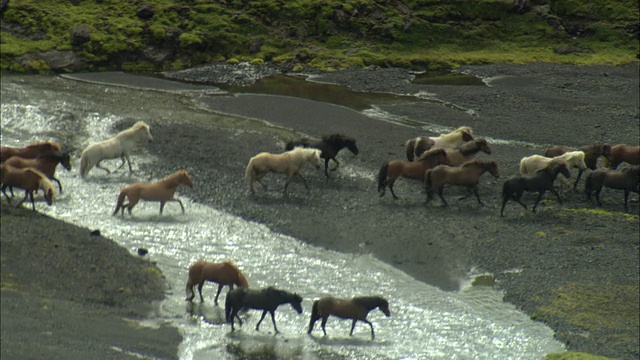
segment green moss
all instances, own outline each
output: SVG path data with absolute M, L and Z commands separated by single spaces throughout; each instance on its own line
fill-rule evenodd
M 153 275 L 153 276 L 162 277 L 162 274 L 159 269 L 154 266 L 150 266 L 144 269 L 144 271 L 145 273 Z
M 545 357 L 545 360 L 608 360 L 612 358 L 580 352 L 563 352 L 565 353 L 550 354 Z
M 596 216 L 609 216 L 622 217 L 629 221 L 638 221 L 639 216 L 622 212 L 612 211 L 605 210 L 604 208 L 563 208 L 562 211 L 572 214 L 586 214 Z

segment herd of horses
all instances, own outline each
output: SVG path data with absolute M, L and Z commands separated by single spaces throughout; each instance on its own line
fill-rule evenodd
M 521 198 L 525 192 L 538 193 L 533 208 L 534 213 L 546 191 L 550 192 L 563 202 L 554 182 L 560 173 L 568 180 L 572 168 L 578 169 L 578 176 L 572 187 L 576 189 L 585 170 L 591 170 L 586 177 L 584 194 L 589 198 L 594 194 L 598 205 L 602 206 L 600 195 L 603 187 L 624 190 L 624 207 L 627 212 L 629 192 L 639 193 L 640 146 L 595 144 L 575 149 L 563 146 L 547 148 L 542 155 L 536 154 L 520 159 L 519 173 L 505 180 L 502 187 L 500 217 L 504 216 L 505 207 L 510 200 L 528 208 Z M 448 185 L 464 187 L 467 191 L 465 198 L 474 194 L 479 204 L 483 206 L 478 189 L 481 176 L 487 172 L 495 178 L 500 176 L 497 161 L 478 157 L 479 153 L 491 155 L 492 151 L 486 139 L 475 137 L 470 127 L 465 126 L 437 137 L 419 137 L 405 141 L 406 160 L 400 159 L 384 162 L 379 171 L 377 179 L 379 196 L 384 197 L 387 187 L 395 200 L 394 183 L 401 177 L 423 182 L 427 203 L 437 193 L 443 204 L 449 206 L 442 189 Z M 258 289 L 249 288 L 249 282 L 232 260 L 215 263 L 200 260 L 190 266 L 186 289 L 188 301 L 193 301 L 196 287 L 203 302 L 202 288 L 207 281 L 219 284 L 214 302 L 218 306 L 218 298 L 224 286 L 230 286 L 225 301 L 225 318 L 234 331 L 236 318 L 241 325 L 239 313 L 243 308 L 263 310 L 256 331 L 266 315 L 270 314 L 274 330 L 278 333 L 274 311 L 282 304 L 290 304 L 298 313 L 302 312 L 302 297 L 297 294 L 273 287 Z M 56 165 L 61 164 L 67 171 L 71 170 L 70 152 L 56 142 L 41 142 L 22 147 L 2 147 L 0 152 L 2 192 L 11 205 L 15 187 L 24 190 L 24 197 L 17 206 L 29 199 L 35 212 L 34 193 L 43 190 L 45 202 L 51 206 L 56 190 L 62 192 L 62 185 L 55 175 Z M 324 164 L 325 177 L 330 178 L 329 171 L 335 171 L 341 164 L 336 158 L 341 150 L 346 148 L 356 156 L 359 152 L 355 139 L 342 134 L 331 134 L 318 139 L 301 138 L 287 143 L 283 153 L 261 152 L 250 159 L 245 170 L 245 177 L 251 193 L 256 193 L 253 184 L 257 182 L 267 189 L 262 180 L 268 172 L 287 175 L 284 190 L 286 195 L 291 180 L 295 177 L 301 179 L 308 190 L 308 184 L 300 171 L 307 163 L 319 169 Z M 92 168 L 98 168 L 110 174 L 110 170 L 100 165 L 103 160 L 121 159 L 120 169 L 128 162 L 129 172 L 133 173 L 129 153 L 140 140 L 152 141 L 150 129 L 146 123 L 140 121 L 109 139 L 91 144 L 81 152 L 80 175 L 85 179 Z M 113 215 L 130 213 L 140 200 L 159 202 L 161 216 L 166 202 L 177 202 L 184 214 L 184 204 L 174 196 L 178 185 L 193 186 L 189 172 L 179 170 L 162 179 L 151 183 L 138 182 L 123 187 L 119 192 Z M 308 331 L 312 332 L 315 324 L 319 319 L 324 334 L 329 315 L 352 320 L 351 335 L 358 320 L 368 324 L 374 340 L 373 324 L 366 319 L 369 312 L 378 307 L 388 318 L 390 314 L 388 301 L 380 296 L 363 296 L 350 299 L 324 297 L 314 301 Z M 334 161 L 335 166 L 329 170 L 329 161 Z M 628 164 L 618 170 L 622 163 Z

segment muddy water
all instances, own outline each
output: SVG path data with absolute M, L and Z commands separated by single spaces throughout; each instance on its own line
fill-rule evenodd
M 133 253 L 139 247 L 148 248 L 150 260 L 156 262 L 168 279 L 170 290 L 159 311 L 144 323 L 152 326 L 167 322 L 179 328 L 184 337 L 179 353 L 181 359 L 242 358 L 247 357 L 321 359 L 472 359 L 539 359 L 548 353 L 564 351 L 563 345 L 555 340 L 551 330 L 501 301 L 502 294 L 488 287 L 465 286 L 460 292 L 445 292 L 420 282 L 370 256 L 353 256 L 320 249 L 272 231 L 266 227 L 193 202 L 181 196 L 187 210 L 183 215 L 176 204 L 167 204 L 164 216 L 158 216 L 158 204 L 144 202 L 136 207 L 134 217 L 110 216 L 119 187 L 132 182 L 153 180 L 143 173 L 129 174 L 121 170 L 109 176 L 97 169 L 92 170 L 87 180 L 80 179 L 77 170 L 79 151 L 76 151 L 73 172 L 59 170 L 58 175 L 66 191 L 58 196 L 53 206 L 37 203 L 37 208 L 54 217 L 91 229 L 100 229 L 103 235 L 113 239 Z M 194 99 L 214 95 L 217 90 L 155 80 L 133 88 L 113 86 L 46 76 L 4 76 L 2 80 L 2 145 L 15 146 L 42 139 L 53 139 L 80 149 L 92 142 L 113 136 L 112 125 L 124 119 L 167 121 L 204 121 L 225 127 L 264 126 L 251 120 L 206 112 L 194 106 Z M 248 276 L 252 287 L 273 285 L 297 292 L 305 299 L 303 315 L 299 315 L 286 304 L 277 310 L 276 318 L 281 334 L 274 336 L 270 321 L 264 321 L 259 332 L 253 330 L 260 313 L 248 312 L 245 325 L 232 334 L 228 325 L 223 323 L 223 309 L 213 305 L 214 285 L 205 285 L 205 304 L 184 302 L 184 288 L 188 265 L 201 257 L 212 259 L 233 258 Z M 376 339 L 372 343 L 368 326 L 358 323 L 353 337 L 348 336 L 351 322 L 331 318 L 327 326 L 328 337 L 323 337 L 318 328 L 311 337 L 305 333 L 312 300 L 324 295 L 333 294 L 349 297 L 353 294 L 378 294 L 390 299 L 392 316 L 388 318 L 375 309 L 369 316 L 375 327 Z M 139 148 L 133 156 L 134 165 L 155 160 Z M 114 168 L 120 161 L 114 161 L 105 165 Z M 163 91 L 149 91 L 154 84 Z

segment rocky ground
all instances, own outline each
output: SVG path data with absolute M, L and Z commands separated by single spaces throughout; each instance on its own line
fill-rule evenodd
M 422 94 L 439 100 L 384 105 L 381 109 L 406 119 L 453 127 L 471 125 L 477 136 L 489 138 L 493 152 L 486 156 L 498 161 L 502 179 L 481 178 L 480 195 L 487 206 L 481 207 L 472 199 L 456 201 L 462 190 L 453 188 L 444 192 L 452 206 L 444 208 L 437 199 L 427 205 L 419 182 L 400 179 L 395 187 L 400 200 L 377 196 L 376 174 L 384 161 L 404 158 L 403 141 L 419 135 L 436 135 L 419 128 L 374 120 L 350 109 L 301 100 L 262 96 L 208 97 L 202 100 L 214 110 L 265 120 L 279 128 L 256 126 L 239 131 L 233 124 L 189 124 L 161 121 L 151 122 L 154 141 L 148 150 L 161 161 L 143 169 L 159 178 L 182 167 L 192 173 L 195 188 L 181 192 L 195 200 L 264 224 L 318 246 L 353 253 L 370 253 L 423 281 L 454 292 L 469 272 L 489 273 L 510 302 L 552 327 L 569 349 L 625 359 L 639 358 L 639 258 L 638 196 L 633 195 L 628 215 L 622 211 L 622 193 L 605 189 L 601 210 L 579 193 L 567 192 L 561 205 L 548 195 L 535 214 L 514 204 L 507 205 L 505 218 L 499 217 L 499 195 L 503 178 L 515 174 L 520 157 L 540 152 L 540 146 L 548 144 L 579 146 L 601 141 L 612 143 L 638 143 L 638 63 L 622 67 L 579 67 L 567 65 L 530 64 L 477 66 L 460 69 L 487 79 L 492 86 L 435 86 L 410 84 L 411 74 L 401 69 L 371 69 L 322 74 L 316 80 L 338 83 L 359 91 Z M 149 265 L 142 260 L 134 274 L 119 272 L 86 283 L 78 280 L 82 287 L 63 285 L 61 273 L 32 269 L 33 258 L 82 278 L 81 269 L 98 272 L 121 260 L 132 266 L 136 261 L 114 244 L 97 251 L 88 232 L 26 211 L 2 210 L 2 356 L 21 355 L 35 342 L 25 335 L 30 331 L 43 332 L 55 342 L 59 333 L 33 320 L 5 323 L 7 313 L 33 319 L 19 298 L 34 295 L 66 305 L 51 315 L 64 318 L 78 306 L 96 313 L 87 314 L 106 321 L 124 312 L 138 314 L 136 302 L 124 304 L 125 299 L 163 296 L 159 288 L 146 295 L 136 285 Z M 292 183 L 289 196 L 281 195 L 284 178 L 270 174 L 265 180 L 271 190 L 249 195 L 243 176 L 248 159 L 260 151 L 280 152 L 286 140 L 299 135 L 319 136 L 340 131 L 357 139 L 361 154 L 354 156 L 345 150 L 338 156 L 343 165 L 326 180 L 320 171 L 305 170 L 311 191 L 306 192 L 300 183 Z M 143 331 L 169 331 L 169 335 L 153 336 L 149 341 L 164 340 L 156 357 L 174 357 L 178 339 L 173 329 Z M 229 73 L 212 66 L 198 75 L 199 82 L 218 82 Z M 96 350 L 105 344 L 98 339 L 106 325 L 82 330 Z M 47 233 L 25 234 L 25 227 L 47 220 Z M 23 338 L 12 340 L 10 329 L 25 328 Z M 33 310 L 44 312 L 54 307 L 45 302 Z M 122 349 L 147 353 L 123 341 Z M 192 80 L 180 72 L 165 75 Z M 106 253 L 104 264 L 92 256 Z M 525 196 L 525 201 L 532 204 L 534 196 Z M 107 290 L 85 292 L 82 288 Z M 132 342 L 142 335 L 130 335 Z M 21 275 L 24 269 L 34 275 Z

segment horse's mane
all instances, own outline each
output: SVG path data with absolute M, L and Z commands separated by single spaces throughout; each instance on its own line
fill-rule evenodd
M 32 172 L 40 177 L 40 183 L 46 191 L 47 190 L 54 190 L 54 186 L 53 184 L 45 174 L 40 171 L 36 169 L 31 167 L 26 167 L 28 168 L 24 168 L 24 171 L 28 171 Z
M 336 134 L 325 135 L 322 137 L 322 141 L 329 143 L 339 143 L 350 142 L 354 141 L 354 139 L 350 137 L 343 134 L 338 133 L 334 133 Z
M 467 126 L 462 126 L 452 131 L 450 134 L 458 133 L 463 132 L 468 132 L 471 134 L 473 134 L 473 131 L 471 127 Z
M 62 150 L 62 146 L 59 143 L 51 141 L 42 141 L 40 142 L 39 142 L 27 145 L 26 147 L 36 147 L 44 145 L 49 145 L 53 148 L 57 150 Z

